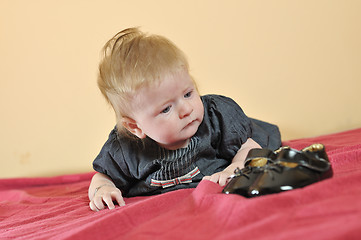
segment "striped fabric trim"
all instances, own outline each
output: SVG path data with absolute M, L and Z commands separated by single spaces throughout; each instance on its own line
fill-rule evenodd
M 166 181 L 171 180 L 186 174 L 191 169 L 196 167 L 194 163 L 196 159 L 195 158 L 197 153 L 196 150 L 199 140 L 197 137 L 192 137 L 189 144 L 188 144 L 187 148 L 182 148 L 175 150 L 168 150 L 163 148 L 159 146 L 158 153 L 158 158 L 154 160 L 152 164 L 160 166 L 159 171 L 158 169 L 151 178 L 157 181 Z
M 183 176 L 168 180 L 162 180 L 162 181 L 151 179 L 151 186 L 155 186 L 165 188 L 173 186 L 180 184 L 190 183 L 192 182 L 192 178 L 200 173 L 198 166 L 191 171 Z

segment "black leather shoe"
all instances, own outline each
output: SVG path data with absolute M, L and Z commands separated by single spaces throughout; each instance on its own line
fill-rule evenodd
M 259 172 L 257 167 L 251 167 L 249 165 L 242 169 L 237 168 L 234 173 L 235 173 L 231 178 L 231 179 L 228 183 L 224 188 L 222 192 L 228 194 L 238 194 L 244 196 L 248 196 L 248 192 L 249 188 L 256 180 L 261 172 L 260 171 Z
M 234 173 L 231 177 L 231 179 L 225 187 L 222 192 L 228 194 L 237 194 L 245 196 L 248 196 L 248 190 L 251 185 L 258 177 L 262 172 L 259 167 L 262 167 L 267 164 L 274 162 L 277 156 L 272 150 L 266 149 L 257 148 L 255 149 L 251 149 L 248 154 L 245 161 L 245 168 L 241 169 L 237 168 Z
M 234 193 L 242 195 L 246 197 L 253 197 L 268 194 L 281 192 L 303 187 L 332 176 L 332 169 L 327 156 L 324 145 L 320 144 L 313 144 L 300 151 L 286 147 L 284 147 L 274 152 L 274 154 L 262 154 L 261 150 L 253 151 L 251 149 L 249 156 L 246 161 L 248 170 L 239 170 L 243 173 L 238 176 L 236 172 L 235 175 L 223 190 L 224 193 Z M 256 159 L 263 159 L 263 161 L 253 161 Z M 254 165 L 253 162 L 262 163 Z M 257 157 L 257 152 L 262 156 Z M 266 162 L 264 158 L 268 158 Z

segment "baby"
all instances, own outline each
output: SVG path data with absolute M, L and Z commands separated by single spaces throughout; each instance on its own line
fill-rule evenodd
M 190 76 L 188 62 L 183 52 L 170 41 L 162 36 L 145 34 L 135 27 L 117 33 L 104 47 L 104 55 L 99 67 L 98 85 L 102 93 L 115 111 L 117 122 L 116 126 L 111 132 L 107 141 L 94 161 L 93 166 L 97 173 L 93 176 L 89 189 L 90 208 L 96 212 L 105 208 L 114 209 L 114 202 L 120 206 L 125 205 L 123 197 L 151 195 L 184 188 L 194 188 L 203 178 L 224 186 L 236 168 L 243 168 L 246 155 L 250 149 L 264 147 L 276 150 L 281 144 L 280 134 L 277 126 L 247 117 L 242 110 L 232 99 L 218 95 L 210 95 L 200 96 L 194 79 Z

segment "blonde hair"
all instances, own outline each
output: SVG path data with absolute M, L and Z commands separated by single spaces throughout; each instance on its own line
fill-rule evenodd
M 128 28 L 118 33 L 105 44 L 102 51 L 103 55 L 99 65 L 98 86 L 103 95 L 113 108 L 116 114 L 118 131 L 122 133 L 122 124 L 119 124 L 121 119 L 129 114 L 129 102 L 132 96 L 140 88 L 161 81 L 165 75 L 177 70 L 182 67 L 188 71 L 189 67 L 185 54 L 173 43 L 169 40 L 162 36 L 156 35 L 150 35 L 142 32 L 137 28 Z

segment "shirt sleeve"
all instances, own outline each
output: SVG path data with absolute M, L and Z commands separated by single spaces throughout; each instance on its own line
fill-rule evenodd
M 232 159 L 240 148 L 252 135 L 251 121 L 246 115 L 241 108 L 235 101 L 230 98 L 224 96 L 216 95 L 208 95 L 210 99 L 209 105 L 208 112 L 214 133 L 218 136 L 218 152 L 226 159 Z
M 110 177 L 116 186 L 124 193 L 128 192 L 132 182 L 132 178 L 123 153 L 123 150 L 117 137 L 117 130 L 113 129 L 109 135 L 109 138 L 103 146 L 100 152 L 93 162 L 93 169 L 98 172 L 105 174 Z

